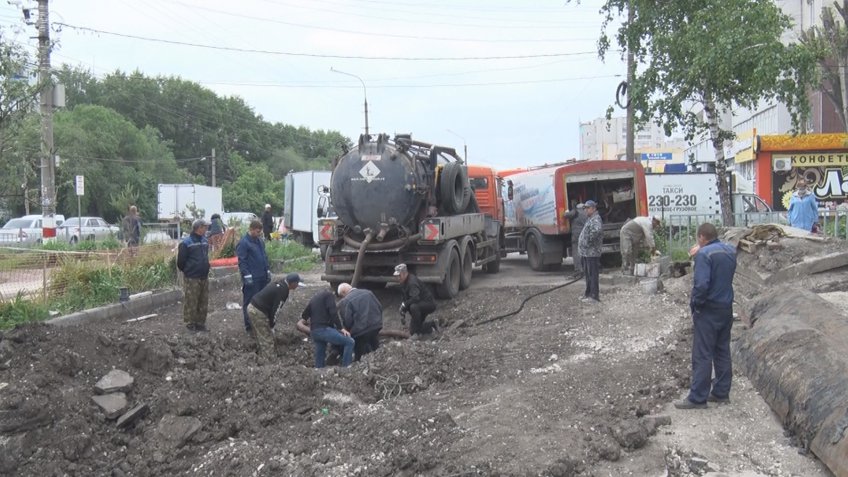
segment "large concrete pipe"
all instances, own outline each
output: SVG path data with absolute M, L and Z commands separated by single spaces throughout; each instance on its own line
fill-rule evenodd
M 809 448 L 837 477 L 848 477 L 848 317 L 830 303 L 811 292 L 802 289 L 782 288 L 769 293 L 754 301 L 749 312 L 754 327 L 742 335 L 734 345 L 734 363 L 744 371 L 776 414 L 781 418 L 784 426 L 797 435 L 803 445 Z

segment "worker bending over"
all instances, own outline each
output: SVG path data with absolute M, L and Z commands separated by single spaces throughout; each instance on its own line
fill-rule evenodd
M 656 251 L 656 247 L 653 233 L 654 229 L 660 225 L 659 219 L 655 217 L 646 217 L 640 216 L 626 222 L 620 231 L 620 249 L 622 260 L 622 266 L 621 270 L 623 275 L 633 275 L 637 256 L 643 248 L 648 250 L 652 253 Z
M 261 361 L 265 363 L 272 361 L 276 356 L 275 339 L 272 330 L 275 325 L 275 319 L 277 312 L 287 301 L 290 291 L 296 289 L 302 281 L 298 273 L 289 273 L 284 280 L 271 282 L 253 296 L 246 310 L 251 335 L 256 339 L 257 351 Z
M 438 324 L 435 320 L 431 321 L 426 321 L 426 317 L 436 310 L 436 306 L 435 301 L 429 287 L 420 281 L 417 276 L 408 272 L 407 264 L 400 264 L 395 267 L 394 276 L 397 276 L 403 292 L 403 301 L 400 307 L 401 314 L 410 313 L 412 317 L 409 328 L 410 335 L 420 335 L 439 331 Z
M 382 307 L 374 293 L 368 290 L 355 288 L 347 283 L 341 283 L 338 288 L 338 294 L 341 299 L 337 305 L 344 329 L 348 331 L 355 342 L 354 347 L 354 361 L 359 361 L 363 355 L 379 349 L 379 334 L 383 326 Z

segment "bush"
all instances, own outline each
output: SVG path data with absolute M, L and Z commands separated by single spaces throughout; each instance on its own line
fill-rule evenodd
M 312 251 L 312 249 L 292 241 L 271 241 L 266 243 L 266 252 L 270 261 L 282 260 L 286 261 L 284 267 L 286 272 L 301 271 L 306 271 L 312 269 L 317 262 L 320 262 L 320 257 Z
M 6 329 L 11 328 L 17 325 L 35 321 L 41 321 L 47 319 L 49 316 L 48 308 L 43 302 L 26 299 L 20 292 L 13 301 L 0 303 L 0 329 Z

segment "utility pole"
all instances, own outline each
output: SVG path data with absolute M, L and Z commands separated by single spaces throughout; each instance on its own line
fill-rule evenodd
M 446 129 L 446 131 L 458 137 L 463 140 L 464 156 L 464 160 L 466 165 L 468 164 L 467 149 L 467 143 L 464 137 L 453 131 L 449 129 Z
M 216 153 L 215 148 L 212 148 L 211 153 L 211 185 L 212 187 L 216 187 Z
M 48 0 L 38 0 L 38 10 L 39 70 L 38 78 L 41 89 L 40 98 L 40 107 L 42 138 L 41 143 L 41 202 L 43 219 L 42 220 L 42 239 L 44 243 L 52 242 L 56 236 L 55 214 L 56 204 L 54 150 L 52 117 L 53 113 L 53 83 L 51 75 Z
M 633 95 L 633 85 L 635 77 L 635 71 L 636 67 L 635 62 L 634 46 L 628 42 L 627 63 L 627 96 L 626 129 L 626 161 L 636 161 L 634 140 L 635 132 L 635 116 L 634 107 L 632 99 Z M 632 25 L 635 19 L 634 0 L 628 0 L 628 25 Z
M 365 127 L 365 135 L 368 136 L 369 134 L 368 108 L 367 97 L 367 91 L 366 86 L 363 80 L 359 76 L 349 73 L 334 69 L 335 68 L 331 67 L 330 71 L 353 77 L 357 79 L 361 82 L 363 88 L 364 96 L 364 105 Z

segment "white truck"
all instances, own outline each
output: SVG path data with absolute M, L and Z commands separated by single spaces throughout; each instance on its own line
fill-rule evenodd
M 290 172 L 285 178 L 284 223 L 293 239 L 303 245 L 310 246 L 317 244 L 319 240 L 318 219 L 329 217 L 332 213 L 329 202 L 329 189 L 332 173 L 328 171 L 314 171 Z
M 158 203 L 157 216 L 159 221 L 175 222 L 181 220 L 193 220 L 194 216 L 192 210 L 198 211 L 198 218 L 209 218 L 213 213 L 223 213 L 222 188 L 193 184 L 158 184 Z
M 650 215 L 665 218 L 671 216 L 704 216 L 708 215 L 720 216 L 721 212 L 719 197 L 716 182 L 716 175 L 710 172 L 700 173 L 646 174 L 646 185 L 648 197 L 648 211 Z M 770 212 L 771 208 L 763 199 L 753 193 L 733 192 L 730 197 L 734 213 L 742 214 Z

